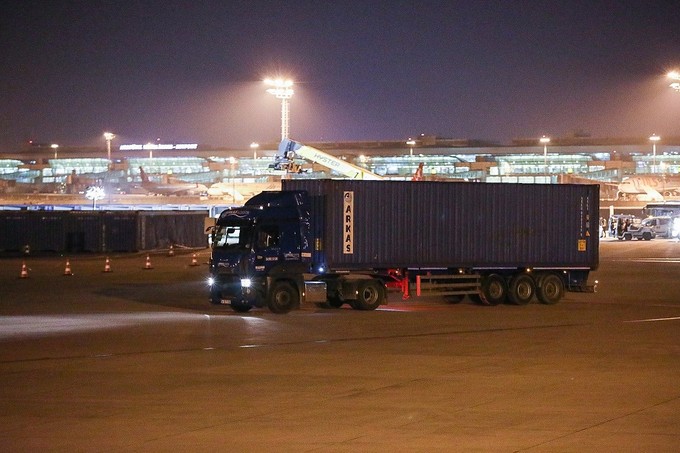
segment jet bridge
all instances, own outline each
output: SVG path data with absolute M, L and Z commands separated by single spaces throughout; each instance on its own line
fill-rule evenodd
M 278 170 L 284 170 L 288 172 L 297 172 L 298 169 L 295 163 L 295 158 L 298 157 L 324 166 L 351 179 L 376 180 L 382 180 L 384 178 L 363 168 L 343 160 L 317 149 L 289 139 L 284 139 L 280 144 L 275 158 L 275 162 L 272 167 Z

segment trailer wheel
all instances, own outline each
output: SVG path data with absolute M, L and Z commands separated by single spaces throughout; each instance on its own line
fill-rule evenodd
M 508 297 L 511 303 L 515 305 L 525 305 L 529 303 L 535 294 L 536 289 L 534 281 L 531 276 L 524 274 L 519 274 L 511 278 Z
M 361 282 L 358 287 L 358 292 L 356 301 L 353 301 L 352 306 L 353 308 L 361 310 L 374 310 L 380 306 L 384 301 L 384 293 L 381 284 L 375 280 L 367 280 Z
M 651 235 L 652 234 L 648 232 L 644 232 L 642 238 L 646 241 L 648 241 L 652 239 Z
M 537 289 L 537 297 L 539 301 L 544 304 L 556 304 L 563 297 L 564 291 L 564 284 L 561 278 L 557 275 L 550 273 L 543 278 L 541 284 Z
M 508 292 L 507 285 L 504 278 L 497 274 L 490 274 L 482 279 L 479 297 L 482 304 L 495 306 L 505 302 Z
M 290 283 L 283 281 L 281 281 L 274 284 L 270 292 L 268 303 L 268 307 L 273 313 L 280 314 L 284 314 L 289 312 L 299 306 L 299 302 L 300 302 L 298 293 Z

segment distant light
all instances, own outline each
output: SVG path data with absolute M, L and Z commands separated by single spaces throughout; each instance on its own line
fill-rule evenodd
M 247 278 L 243 278 L 245 279 L 241 279 L 241 286 L 244 288 L 250 288 L 252 281 L 251 283 L 251 279 Z
M 412 140 L 408 140 L 407 142 L 406 140 L 406 144 L 410 146 L 414 146 L 416 145 L 416 141 Z
M 657 134 L 653 134 L 653 135 L 649 137 L 649 140 L 654 142 L 658 142 L 661 138 L 662 137 L 655 135 Z
M 667 74 L 668 79 L 669 77 L 672 81 L 669 86 L 676 91 L 680 91 L 680 72 L 676 71 L 672 71 Z
M 550 143 L 551 139 L 548 137 L 544 136 L 539 139 L 539 141 L 540 143 L 545 144 Z
M 105 140 L 110 141 L 114 139 L 116 135 L 110 132 L 105 132 L 103 135 L 105 139 Z

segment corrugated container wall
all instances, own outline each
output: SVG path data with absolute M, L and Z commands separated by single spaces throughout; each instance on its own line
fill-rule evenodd
M 313 215 L 316 230 L 323 230 L 323 237 L 317 243 L 324 251 L 327 264 L 336 269 L 368 267 L 583 267 L 596 268 L 599 257 L 598 215 L 599 211 L 599 187 L 595 185 L 554 185 L 439 182 L 323 180 L 283 180 L 283 190 L 306 190 L 312 197 L 313 210 L 324 210 Z M 351 206 L 346 205 L 351 197 Z

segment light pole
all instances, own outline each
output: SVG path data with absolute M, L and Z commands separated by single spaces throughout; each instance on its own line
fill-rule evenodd
M 253 159 L 256 160 L 257 158 L 257 149 L 259 148 L 259 144 L 255 142 L 252 142 L 250 145 L 251 150 L 253 150 Z
M 544 153 L 544 172 L 547 176 L 548 173 L 547 156 L 547 146 L 549 142 L 550 144 L 550 138 L 545 136 L 542 136 L 539 140 L 540 143 L 543 144 L 544 150 L 543 155 Z
M 653 147 L 653 158 L 652 169 L 652 173 L 656 173 L 656 144 L 660 139 L 662 137 L 655 135 L 657 134 L 653 134 L 653 135 L 649 137 L 649 139 L 652 143 Z
M 59 145 L 57 144 L 51 144 L 50 146 L 54 151 L 54 159 L 57 159 L 58 157 L 58 151 Z
M 410 152 L 410 156 L 413 156 L 413 146 L 417 145 L 416 144 L 415 140 L 409 139 L 410 140 L 406 141 L 406 144 L 409 145 Z
M 292 88 L 293 84 L 293 81 L 289 79 L 272 79 L 266 78 L 263 83 L 272 87 L 266 90 L 268 94 L 273 94 L 276 98 L 281 99 L 281 141 L 289 137 L 289 102 L 294 92 Z
M 676 71 L 672 71 L 667 74 L 668 78 L 672 81 L 669 86 L 671 88 L 678 92 L 680 92 L 680 72 Z
M 235 192 L 235 167 L 237 160 L 233 157 L 229 157 L 229 160 L 231 168 L 232 189 L 232 198 L 234 203 L 236 203 Z
M 111 160 L 111 142 L 115 136 L 116 135 L 110 132 L 106 132 L 103 134 L 106 141 L 107 147 L 107 158 L 110 162 Z

